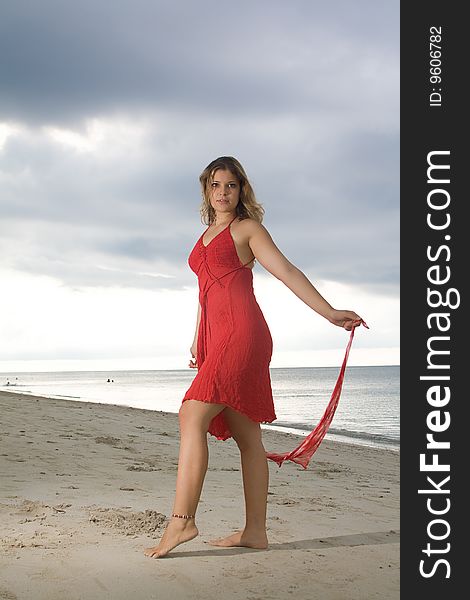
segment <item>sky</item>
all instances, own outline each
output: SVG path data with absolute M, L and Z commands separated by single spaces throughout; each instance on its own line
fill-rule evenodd
M 281 252 L 300 269 L 335 308 L 353 310 L 366 320 L 371 329 L 357 329 L 349 365 L 399 364 L 399 0 L 215 1 L 83 0 L 79 3 L 66 0 L 0 2 L 0 372 L 70 370 L 187 369 L 195 329 L 198 297 L 197 281 L 187 262 L 190 251 L 206 226 L 201 222 L 199 174 L 217 156 L 230 155 L 240 160 L 265 211 L 263 223 Z M 340 366 L 349 334 L 316 314 L 259 263 L 253 270 L 255 295 L 270 328 L 274 344 L 271 367 Z

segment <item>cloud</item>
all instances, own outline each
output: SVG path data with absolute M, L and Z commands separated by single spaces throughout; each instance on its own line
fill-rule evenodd
M 353 4 L 344 1 L 322 2 L 301 1 L 292 3 L 278 1 L 260 2 L 240 1 L 235 8 L 228 3 L 205 0 L 201 2 L 166 2 L 151 0 L 119 2 L 88 0 L 79 3 L 47 0 L 40 3 L 20 1 L 3 6 L 0 28 L 3 50 L 0 54 L 2 78 L 2 103 L 11 118 L 32 122 L 76 122 L 92 115 L 152 108 L 221 115 L 285 113 L 286 109 L 307 112 L 341 106 L 346 99 L 352 111 L 361 106 L 364 96 L 386 89 L 392 92 L 397 82 L 398 2 L 359 1 Z M 397 92 L 382 96 L 389 106 Z
M 398 64 L 398 2 L 241 2 L 236 5 L 222 2 L 86 1 L 80 3 L 46 0 L 40 3 L 20 1 L 3 6 L 0 27 L 0 121 L 0 250 L 3 262 L 11 268 L 52 276 L 67 286 L 115 286 L 160 289 L 184 289 L 196 281 L 185 262 L 200 230 L 198 173 L 216 156 L 230 154 L 241 159 L 267 212 L 264 223 L 283 253 L 312 278 L 359 285 L 376 293 L 398 294 Z

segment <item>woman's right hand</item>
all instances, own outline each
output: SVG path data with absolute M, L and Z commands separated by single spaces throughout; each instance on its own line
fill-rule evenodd
M 193 342 L 193 343 L 190 349 L 191 356 L 194 358 L 190 360 L 188 367 L 192 368 L 198 368 L 197 361 L 197 342 Z
M 347 310 L 333 310 L 327 319 L 333 324 L 342 327 L 348 331 L 350 331 L 354 328 L 362 324 L 364 327 L 369 328 L 363 319 L 353 311 Z

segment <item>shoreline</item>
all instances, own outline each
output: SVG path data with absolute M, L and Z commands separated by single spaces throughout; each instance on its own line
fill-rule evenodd
M 337 431 L 333 425 L 326 435 L 326 441 L 330 441 L 374 448 L 390 450 L 396 452 L 400 452 L 400 444 L 391 440 L 381 439 L 379 435 L 371 437 L 363 437 L 360 432 L 348 432 L 344 433 Z M 6 386 L 0 386 L 0 393 L 8 393 L 27 396 L 41 397 L 44 398 L 96 404 L 101 404 L 109 406 L 122 406 L 130 408 L 136 408 L 139 410 L 150 410 L 150 412 L 163 412 L 177 416 L 177 412 L 162 411 L 140 407 L 135 407 L 129 404 L 114 404 L 97 399 L 89 398 L 84 400 L 83 396 L 76 396 L 60 394 L 40 395 L 30 390 L 13 390 Z M 277 431 L 281 433 L 288 433 L 298 437 L 299 441 L 308 435 L 312 431 L 305 428 L 296 427 L 287 423 L 278 424 L 275 422 L 271 424 L 262 424 L 262 429 L 265 430 Z M 12 384 L 11 387 L 16 387 L 17 384 Z
M 197 513 L 199 537 L 178 547 L 162 560 L 145 557 L 142 549 L 157 542 L 163 533 L 166 515 L 171 514 L 176 479 L 179 438 L 177 414 L 118 405 L 49 398 L 1 390 L 0 407 L 2 414 L 1 452 L 2 492 L 0 511 L 3 580 L 0 584 L 0 597 L 41 599 L 110 598 L 205 598 L 220 582 L 228 599 L 286 598 L 292 592 L 300 600 L 318 597 L 327 600 L 374 598 L 388 599 L 399 598 L 399 451 L 325 440 L 306 469 L 287 461 L 281 468 L 268 460 L 270 476 L 267 523 L 269 548 L 264 551 L 241 548 L 218 549 L 203 542 L 243 527 L 244 509 L 239 453 L 233 438 L 223 442 L 208 435 L 209 465 Z M 263 428 L 263 440 L 267 451 L 281 452 L 293 449 L 301 436 Z

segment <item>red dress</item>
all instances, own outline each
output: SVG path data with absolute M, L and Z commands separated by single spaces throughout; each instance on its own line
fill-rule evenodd
M 236 217 L 204 247 L 203 241 L 204 231 L 189 255 L 188 264 L 198 277 L 201 316 L 197 344 L 197 357 L 198 371 L 183 400 L 193 399 L 211 403 L 224 404 L 245 415 L 255 422 L 268 423 L 276 420 L 269 369 L 273 347 L 272 338 L 266 321 L 254 295 L 252 269 L 241 263 L 236 250 L 230 227 Z M 222 441 L 232 436 L 222 410 L 210 423 L 209 433 Z

